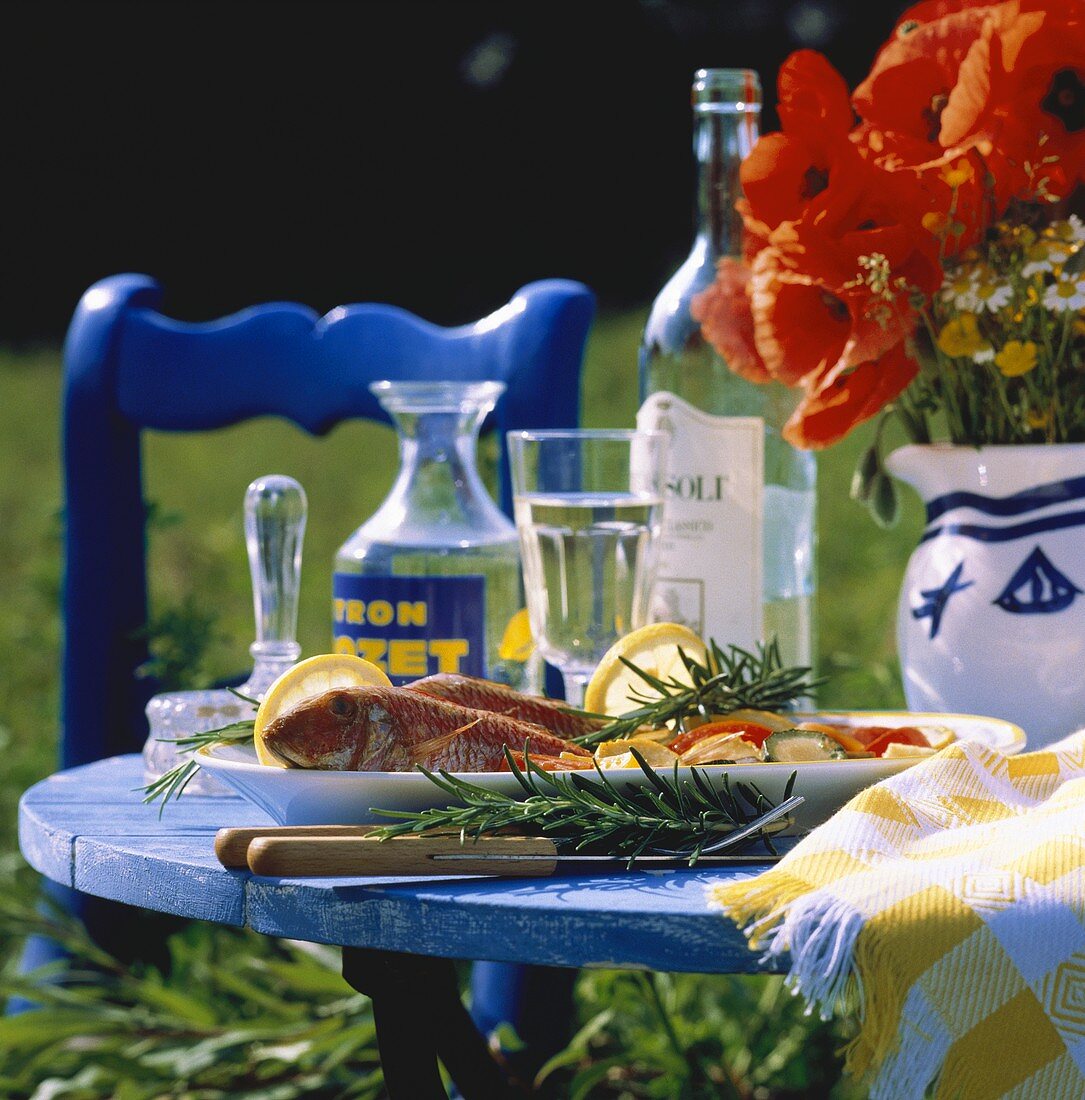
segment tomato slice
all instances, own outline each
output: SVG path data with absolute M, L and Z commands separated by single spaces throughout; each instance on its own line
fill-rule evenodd
M 544 770 L 549 771 L 582 770 L 594 770 L 594 759 L 590 756 L 573 758 L 553 755 L 529 753 L 529 760 Z M 525 765 L 522 752 L 511 751 L 511 754 L 517 766 L 523 769 Z M 497 771 L 511 771 L 507 759 L 503 758 Z
M 742 733 L 742 739 L 760 749 L 767 738 L 773 731 L 769 727 L 754 723 L 731 720 L 720 720 L 699 726 L 680 734 L 670 742 L 668 747 L 680 756 L 694 745 L 706 738 L 728 733 Z
M 882 756 L 889 745 L 894 743 L 924 747 L 930 747 L 929 742 L 920 730 L 914 727 L 887 728 L 881 727 L 868 727 L 858 731 L 852 731 L 858 734 L 870 732 L 875 735 L 865 741 L 866 751 L 872 752 L 877 756 Z

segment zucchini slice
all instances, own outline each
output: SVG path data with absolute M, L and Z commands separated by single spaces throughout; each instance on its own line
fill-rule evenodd
M 771 734 L 764 742 L 763 750 L 765 761 L 795 763 L 839 759 L 846 759 L 846 752 L 840 744 L 824 734 L 814 730 L 790 729 Z

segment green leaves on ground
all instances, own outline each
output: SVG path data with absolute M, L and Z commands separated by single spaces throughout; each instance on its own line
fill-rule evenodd
M 577 983 L 578 1030 L 569 1045 L 542 1068 L 536 1081 L 545 1094 L 576 1100 L 773 1100 L 856 1100 L 864 1094 L 859 1087 L 839 1082 L 835 1058 L 848 1036 L 840 1024 L 821 1022 L 805 1014 L 802 1000 L 791 995 L 780 976 L 710 976 L 609 971 L 584 972 Z
M 0 1017 L 0 1095 L 11 1100 L 103 1100 L 108 1097 L 129 1100 L 233 1100 L 291 1100 L 314 1097 L 344 1100 L 376 1100 L 384 1091 L 369 1001 L 349 988 L 339 974 L 339 951 L 321 946 L 274 940 L 251 933 L 196 925 L 169 938 L 170 974 L 147 967 L 126 970 L 94 945 L 75 921 L 7 908 L 0 912 L 0 926 L 5 933 L 50 935 L 72 954 L 72 965 L 27 979 L 8 978 L 0 984 L 4 996 L 21 996 L 41 1006 L 17 1015 Z

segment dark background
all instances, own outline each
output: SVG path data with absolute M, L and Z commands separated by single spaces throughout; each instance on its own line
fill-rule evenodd
M 398 3 L 66 3 L 7 3 L 0 15 L 0 117 L 3 121 L 3 245 L 0 260 L 0 343 L 59 340 L 81 292 L 97 278 L 122 271 L 145 271 L 165 284 L 167 312 L 189 320 L 216 316 L 261 300 L 298 299 L 322 312 L 346 301 L 392 301 L 445 324 L 488 313 L 525 281 L 548 276 L 578 277 L 593 287 L 603 307 L 646 304 L 689 247 L 692 212 L 689 83 L 698 66 L 755 67 L 766 88 L 765 130 L 774 127 L 775 70 L 791 50 L 807 45 L 824 51 L 854 87 L 905 5 L 889 0 L 615 0 Z

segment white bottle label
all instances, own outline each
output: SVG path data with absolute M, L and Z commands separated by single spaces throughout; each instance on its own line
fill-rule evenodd
M 652 621 L 678 621 L 725 647 L 733 643 L 749 649 L 763 639 L 763 547 L 764 422 L 761 418 L 716 416 L 705 413 L 670 392 L 662 391 L 650 395 L 637 414 L 638 429 L 664 431 L 670 436 L 669 461 L 658 572 L 649 615 Z

